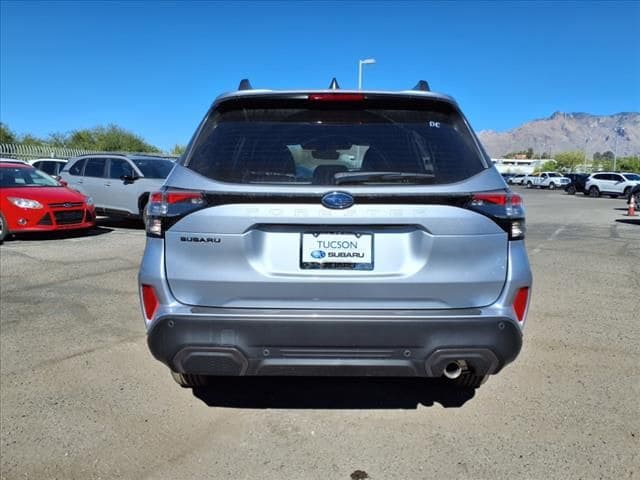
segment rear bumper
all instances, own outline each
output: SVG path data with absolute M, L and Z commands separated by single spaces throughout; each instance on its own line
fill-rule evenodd
M 461 359 L 478 375 L 494 374 L 517 357 L 522 345 L 521 328 L 508 316 L 488 317 L 475 310 L 448 311 L 423 313 L 412 311 L 401 312 L 309 311 L 254 311 L 223 309 L 193 309 L 193 315 L 167 315 L 155 319 L 148 333 L 148 343 L 153 356 L 177 372 L 210 375 L 326 375 L 407 376 L 440 377 L 447 363 Z

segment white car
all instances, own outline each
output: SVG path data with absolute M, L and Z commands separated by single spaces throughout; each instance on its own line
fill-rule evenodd
M 69 187 L 93 198 L 96 210 L 99 214 L 113 216 L 142 218 L 151 192 L 158 191 L 175 164 L 169 157 L 135 154 L 104 153 L 106 154 L 88 154 L 70 159 L 60 173 L 61 179 L 67 183 Z
M 640 175 L 635 173 L 605 172 L 599 172 L 590 175 L 585 184 L 585 194 L 595 198 L 601 195 L 607 195 L 612 197 L 616 197 L 621 195 L 628 196 L 632 189 L 636 186 L 640 184 Z
M 29 163 L 36 168 L 52 176 L 58 176 L 59 174 L 67 163 L 67 159 L 39 158 L 41 159 L 30 160 Z
M 522 183 L 529 188 L 535 187 L 540 188 L 548 188 L 551 190 L 558 188 L 567 186 L 571 181 L 570 179 L 556 172 L 542 172 L 526 176 Z
M 11 163 L 24 164 L 22 165 L 27 164 L 27 162 L 23 160 L 7 158 L 2 157 L 1 159 L 0 157 L 0 162 L 5 163 Z
M 507 180 L 507 183 L 511 185 L 522 185 L 526 175 L 520 174 L 519 174 L 512 177 Z

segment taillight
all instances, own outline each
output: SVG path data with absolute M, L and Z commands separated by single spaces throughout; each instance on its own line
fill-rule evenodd
M 521 240 L 525 238 L 525 215 L 523 202 L 520 195 L 512 192 L 501 192 L 485 192 L 473 194 L 470 201 L 467 206 L 471 209 L 485 215 L 493 220 L 507 232 L 510 240 Z
M 157 237 L 162 237 L 167 228 L 171 226 L 181 218 L 190 213 L 206 206 L 206 200 L 203 193 L 194 191 L 174 190 L 169 189 L 165 191 L 151 193 L 147 207 L 146 231 L 148 236 Z
M 519 289 L 515 296 L 513 307 L 517 318 L 519 322 L 523 322 L 525 318 L 526 310 L 529 294 L 529 287 L 525 287 Z
M 148 285 L 142 285 L 142 302 L 144 313 L 145 318 L 149 321 L 152 319 L 157 309 L 159 304 L 155 290 L 152 286 Z
M 312 94 L 308 95 L 308 100 L 316 101 L 339 102 L 343 102 L 364 101 L 364 95 L 357 93 L 319 93 L 317 94 Z

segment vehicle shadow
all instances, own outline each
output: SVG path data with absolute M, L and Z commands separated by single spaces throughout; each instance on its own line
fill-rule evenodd
M 43 232 L 17 233 L 13 234 L 13 239 L 23 241 L 45 241 L 97 236 L 105 234 L 111 233 L 114 229 L 97 226 L 87 230 L 67 230 Z
M 616 222 L 627 224 L 636 225 L 640 225 L 640 217 L 632 217 L 628 218 L 622 218 L 616 219 Z
M 98 217 L 96 221 L 96 225 L 100 226 L 116 228 L 123 228 L 137 230 L 143 230 L 145 227 L 141 220 L 136 218 L 116 217 Z
M 411 378 L 349 377 L 330 378 L 326 377 L 218 377 L 212 386 L 193 388 L 193 395 L 211 407 L 263 409 L 417 409 L 419 405 L 430 407 L 437 403 L 446 408 L 457 408 L 463 405 L 475 395 L 475 388 L 456 388 L 443 379 Z

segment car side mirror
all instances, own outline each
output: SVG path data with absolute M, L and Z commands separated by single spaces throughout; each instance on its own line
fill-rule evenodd
M 123 184 L 129 184 L 135 182 L 139 177 L 134 174 L 130 175 L 123 175 L 119 178 L 125 183 Z
M 59 176 L 57 179 L 61 186 L 62 185 L 64 187 L 68 187 L 68 181 L 67 183 L 64 179 L 63 181 Z

